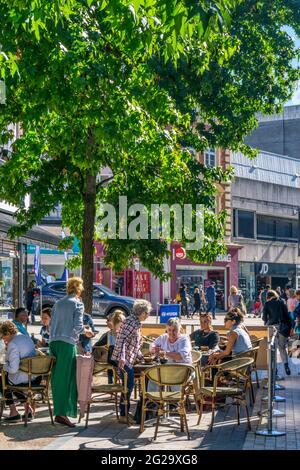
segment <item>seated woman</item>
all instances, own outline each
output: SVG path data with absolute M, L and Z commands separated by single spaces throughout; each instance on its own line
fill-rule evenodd
M 213 330 L 212 324 L 212 316 L 208 313 L 202 313 L 200 316 L 200 329 L 193 332 L 190 336 L 191 341 L 195 343 L 195 345 L 200 349 L 203 347 L 205 347 L 212 351 L 218 349 L 218 345 L 220 340 L 219 334 Z M 201 361 L 201 365 L 206 365 L 208 361 L 208 356 L 202 356 Z
M 246 331 L 242 324 L 244 317 L 242 313 L 239 308 L 233 308 L 226 314 L 224 319 L 225 327 L 229 329 L 228 338 L 228 342 L 225 351 L 215 353 L 210 356 L 208 360 L 209 364 L 215 364 L 219 360 L 225 358 L 229 358 L 233 354 L 238 354 L 250 350 L 252 347 L 251 340 L 249 335 Z
M 167 323 L 166 328 L 166 333 L 156 338 L 150 348 L 150 352 L 154 352 L 158 355 L 162 351 L 166 352 L 166 357 L 169 363 L 192 363 L 191 348 L 191 343 L 189 337 L 186 335 L 181 333 L 181 326 L 179 318 L 170 318 Z
M 117 365 L 111 358 L 115 344 L 117 336 L 120 330 L 121 326 L 124 322 L 126 318 L 122 310 L 116 310 L 107 317 L 107 324 L 109 331 L 105 333 L 101 337 L 93 346 L 106 346 L 108 351 L 107 358 L 107 362 L 113 365 Z M 110 370 L 108 370 L 108 382 L 109 384 L 113 383 L 113 372 Z M 97 361 L 97 354 L 95 349 L 94 351 L 94 356 Z
M 21 359 L 35 356 L 36 353 L 34 344 L 30 337 L 19 333 L 14 323 L 10 321 L 5 321 L 0 326 L 0 336 L 7 345 L 6 360 L 3 368 L 6 372 L 6 383 L 13 385 L 17 385 L 28 386 L 28 375 L 24 372 L 20 371 L 19 367 Z M 3 419 L 7 422 L 15 422 L 21 419 L 14 402 L 12 393 L 6 393 L 5 398 L 7 398 L 6 403 L 10 408 L 10 416 Z M 39 385 L 41 381 L 42 376 L 32 376 L 32 385 Z M 25 411 L 28 415 L 28 419 L 32 420 L 32 410 L 28 404 L 25 404 Z M 16 397 L 20 399 L 24 398 L 23 393 L 15 392 Z M 0 384 L 0 390 L 2 394 L 2 381 Z

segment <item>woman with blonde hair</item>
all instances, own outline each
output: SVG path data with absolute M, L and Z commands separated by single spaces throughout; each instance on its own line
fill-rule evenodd
M 55 303 L 52 310 L 50 329 L 50 354 L 56 357 L 56 362 L 53 369 L 51 380 L 55 420 L 58 423 L 72 427 L 76 426 L 67 417 L 77 418 L 77 395 L 76 372 L 76 345 L 79 339 L 79 334 L 93 334 L 83 325 L 84 306 L 81 299 L 81 295 L 83 291 L 83 280 L 78 277 L 72 277 L 67 284 L 67 295 Z
M 243 295 L 238 291 L 237 287 L 233 285 L 230 289 L 230 294 L 228 298 L 228 310 L 230 310 L 234 308 L 239 308 L 243 314 L 246 314 L 246 309 L 245 307 Z

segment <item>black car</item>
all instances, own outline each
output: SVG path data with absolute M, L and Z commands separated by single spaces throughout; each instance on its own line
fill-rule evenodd
M 95 316 L 105 317 L 117 309 L 123 311 L 126 316 L 130 314 L 135 300 L 133 297 L 122 296 L 117 294 L 105 286 L 94 283 L 93 302 L 93 309 L 92 314 Z M 52 307 L 56 301 L 66 295 L 66 282 L 62 281 L 55 281 L 47 284 L 42 287 L 42 308 Z M 40 314 L 40 295 L 36 294 L 34 298 L 32 308 L 34 314 Z

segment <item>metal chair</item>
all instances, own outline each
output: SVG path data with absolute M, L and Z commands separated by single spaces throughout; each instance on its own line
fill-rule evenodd
M 154 366 L 143 372 L 141 377 L 142 393 L 142 412 L 140 428 L 140 432 L 144 432 L 145 417 L 147 411 L 153 411 L 153 405 L 157 406 L 157 417 L 155 429 L 154 440 L 156 440 L 157 436 L 160 418 L 169 412 L 169 406 L 177 404 L 179 407 L 177 412 L 180 417 L 181 432 L 185 429 L 189 440 L 190 438 L 187 421 L 185 405 L 186 389 L 191 376 L 195 370 L 193 366 L 179 363 L 171 364 L 167 364 Z M 158 391 L 147 391 L 146 384 L 146 379 L 152 380 L 158 387 Z M 179 387 L 179 391 L 166 390 L 168 387 Z
M 2 372 L 2 378 L 3 396 L 1 400 L 0 417 L 1 420 L 5 404 L 5 395 L 8 391 L 13 394 L 18 393 L 23 395 L 24 399 L 18 399 L 18 400 L 32 407 L 34 413 L 35 411 L 35 404 L 39 402 L 47 403 L 51 422 L 51 424 L 54 424 L 52 411 L 50 402 L 49 391 L 50 381 L 52 369 L 56 359 L 52 356 L 40 355 L 22 359 L 20 362 L 19 370 L 28 374 L 28 385 L 24 386 L 6 384 L 4 369 Z M 43 382 L 38 385 L 32 384 L 32 376 L 43 376 Z M 28 412 L 26 407 L 24 422 L 24 426 L 26 427 L 28 422 Z
M 214 378 L 212 386 L 205 386 L 204 380 L 204 373 L 201 377 L 201 386 L 198 394 L 196 398 L 200 403 L 199 419 L 197 424 L 199 425 L 201 420 L 204 405 L 207 404 L 211 405 L 212 411 L 212 418 L 209 430 L 212 431 L 214 422 L 217 399 L 230 397 L 232 400 L 231 406 L 233 404 L 237 406 L 237 420 L 240 425 L 240 404 L 244 405 L 246 411 L 248 426 L 251 430 L 249 412 L 247 404 L 246 395 L 249 379 L 250 371 L 250 367 L 253 363 L 253 358 L 238 358 L 230 361 L 214 365 L 206 366 L 206 368 L 217 368 L 218 370 Z M 233 386 L 229 385 L 230 378 L 234 378 L 236 382 Z M 223 405 L 218 402 L 218 406 L 225 406 L 225 401 Z

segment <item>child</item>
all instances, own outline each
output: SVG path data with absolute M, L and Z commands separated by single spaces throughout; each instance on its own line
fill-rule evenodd
M 47 347 L 49 346 L 50 334 L 50 330 L 51 312 L 51 308 L 44 308 L 42 311 L 41 318 L 42 326 L 40 332 L 41 337 L 41 341 L 39 341 L 38 340 L 37 347 Z
M 81 346 L 83 355 L 87 355 L 92 353 L 92 343 L 91 338 L 95 336 L 97 332 L 95 328 L 93 320 L 91 316 L 91 315 L 85 313 L 83 317 L 83 323 L 85 327 L 88 327 L 88 331 L 87 331 L 79 336 L 79 346 Z
M 262 307 L 262 303 L 259 298 L 260 297 L 257 297 L 255 302 L 253 306 L 253 312 L 254 316 L 260 316 L 261 314 Z
M 107 349 L 107 362 L 112 365 L 117 366 L 115 362 L 111 360 L 111 358 L 116 340 L 117 336 L 122 325 L 126 318 L 122 310 L 116 310 L 107 317 L 107 324 L 109 331 L 102 335 L 100 339 L 96 342 L 94 346 L 105 346 Z M 108 383 L 111 384 L 113 383 L 113 372 L 110 370 L 107 371 L 108 379 Z M 94 353 L 94 357 L 97 361 L 97 351 L 95 348 Z

